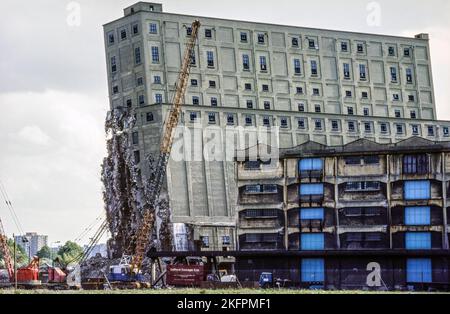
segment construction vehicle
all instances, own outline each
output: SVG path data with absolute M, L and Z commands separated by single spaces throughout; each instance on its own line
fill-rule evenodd
M 128 287 L 131 283 L 139 283 L 134 286 L 140 286 L 142 277 L 141 272 L 141 267 L 147 251 L 149 247 L 149 239 L 154 227 L 156 218 L 155 210 L 162 188 L 172 147 L 175 131 L 180 119 L 181 109 L 186 91 L 192 62 L 192 58 L 200 26 L 200 22 L 196 19 L 192 24 L 192 31 L 191 36 L 186 46 L 180 73 L 176 85 L 176 91 L 173 100 L 172 107 L 165 121 L 160 148 L 160 154 L 155 169 L 151 184 L 152 188 L 148 196 L 148 204 L 144 210 L 141 224 L 136 236 L 134 253 L 129 260 L 124 257 L 121 264 L 111 266 L 108 278 L 109 282 L 122 283 Z

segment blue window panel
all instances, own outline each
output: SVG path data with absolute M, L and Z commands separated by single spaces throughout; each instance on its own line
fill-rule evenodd
M 324 259 L 302 259 L 301 266 L 301 281 L 304 282 L 324 282 L 325 278 L 325 266 Z
M 300 187 L 300 195 L 323 195 L 324 193 L 324 185 L 322 184 L 302 184 Z
M 301 239 L 301 250 L 305 251 L 309 251 L 324 250 L 324 234 L 322 233 L 315 233 L 311 234 L 302 234 L 300 235 Z
M 208 67 L 214 67 L 214 53 L 211 51 L 207 51 L 207 63 Z
M 324 218 L 324 209 L 322 208 L 302 208 L 300 211 L 300 216 L 301 220 L 323 220 Z
M 431 185 L 430 181 L 406 181 L 404 184 L 404 196 L 406 200 L 425 200 L 430 199 L 431 195 Z
M 407 283 L 432 283 L 432 263 L 431 259 L 407 259 Z
M 405 210 L 405 224 L 408 225 L 415 226 L 430 225 L 431 223 L 431 211 L 430 207 L 406 207 Z
M 431 249 L 431 233 L 427 232 L 407 232 L 405 235 L 405 245 L 406 249 L 411 250 L 427 250 Z
M 155 94 L 155 101 L 157 104 L 161 104 L 163 103 L 163 99 L 162 94 Z
M 302 159 L 299 163 L 299 167 L 300 171 L 307 171 L 322 170 L 323 168 L 323 160 L 319 158 L 310 158 L 306 159 Z

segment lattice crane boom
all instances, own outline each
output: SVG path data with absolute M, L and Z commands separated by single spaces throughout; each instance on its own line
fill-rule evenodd
M 176 86 L 176 90 L 173 101 L 173 106 L 169 112 L 163 128 L 159 157 L 152 182 L 152 189 L 149 198 L 150 207 L 145 210 L 142 220 L 142 224 L 139 229 L 136 239 L 136 246 L 134 254 L 132 258 L 131 268 L 134 273 L 138 273 L 140 269 L 148 247 L 149 238 L 154 226 L 155 218 L 155 209 L 162 187 L 166 173 L 167 166 L 170 156 L 175 132 L 180 119 L 181 109 L 187 86 L 191 67 L 191 60 L 201 23 L 196 19 L 192 24 L 192 28 L 191 36 L 186 46 L 182 63 L 181 70 L 179 74 Z
M 4 263 L 6 268 L 8 272 L 9 279 L 12 280 L 14 277 L 14 269 L 13 262 L 11 256 L 11 255 L 7 241 L 7 237 L 4 231 L 3 225 L 0 217 L 0 249 L 3 255 Z

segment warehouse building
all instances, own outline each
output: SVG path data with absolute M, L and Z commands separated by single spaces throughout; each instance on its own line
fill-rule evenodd
M 388 289 L 427 288 L 450 288 L 449 265 L 448 193 L 450 188 L 450 142 L 440 142 L 414 137 L 394 144 L 381 144 L 365 139 L 338 146 L 327 146 L 311 141 L 293 148 L 280 150 L 280 160 L 261 161 L 242 151 L 236 169 L 239 193 L 238 202 L 238 243 L 240 251 L 266 252 L 270 258 L 240 258 L 236 267 L 240 272 L 241 280 L 255 280 L 263 270 L 272 272 L 293 282 L 306 286 L 321 286 L 331 289 L 346 289 L 375 287 Z M 369 275 L 378 269 L 380 277 Z M 279 253 L 270 255 L 270 251 Z
M 181 124 L 183 128 L 177 135 L 176 143 L 183 143 L 173 151 L 183 158 L 171 159 L 168 170 L 166 188 L 175 223 L 185 224 L 190 231 L 175 236 L 181 244 L 185 233 L 192 240 L 201 242 L 203 250 L 235 249 L 238 243 L 236 228 L 237 183 L 234 174 L 233 149 L 231 161 L 221 157 L 205 161 L 202 153 L 213 136 L 221 138 L 220 144 L 225 148 L 224 131 L 233 132 L 240 146 L 249 147 L 254 145 L 245 141 L 246 134 L 254 134 L 258 128 L 277 128 L 276 141 L 267 141 L 269 145 L 290 148 L 312 141 L 325 145 L 344 145 L 362 138 L 383 144 L 397 143 L 415 135 L 433 141 L 449 138 L 449 122 L 436 120 L 436 113 L 428 34 L 419 34 L 412 38 L 316 29 L 166 13 L 159 3 L 140 2 L 124 9 L 124 17 L 104 25 L 104 35 L 111 109 L 128 107 L 134 111 L 137 121 L 130 140 L 135 159 L 145 176 L 149 172 L 144 160 L 150 152 L 157 155 L 163 122 L 170 107 L 185 45 L 191 34 L 190 26 L 194 19 L 199 19 L 202 25 L 192 65 Z M 337 237 L 327 230 L 324 234 L 324 241 L 329 245 L 346 244 L 348 232 Z M 385 208 L 386 182 L 379 181 L 379 201 L 373 201 L 374 207 Z M 277 238 L 277 247 L 297 246 L 293 230 L 291 243 L 288 236 Z M 385 232 L 372 226 L 374 235 L 386 236 Z M 324 184 L 324 193 L 338 193 L 329 186 Z M 280 229 L 284 226 L 274 220 L 274 229 Z M 382 241 L 397 243 L 396 237 Z M 281 205 L 283 195 L 277 194 Z M 195 137 L 200 139 L 192 144 Z

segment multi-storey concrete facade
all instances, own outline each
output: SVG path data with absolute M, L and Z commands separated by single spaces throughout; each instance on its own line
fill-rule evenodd
M 450 123 L 436 120 L 436 115 L 428 35 L 422 34 L 409 38 L 324 30 L 174 14 L 163 12 L 161 4 L 140 2 L 124 10 L 125 16 L 104 26 L 106 54 L 111 108 L 130 107 L 135 110 L 137 121 L 132 141 L 137 161 L 149 153 L 157 153 L 163 120 L 171 104 L 185 43 L 189 37 L 189 26 L 197 17 L 202 24 L 193 62 L 183 112 L 182 125 L 193 131 L 195 125 L 202 129 L 212 125 L 222 129 L 240 126 L 246 129 L 271 126 L 279 127 L 279 146 L 284 148 L 293 147 L 312 140 L 325 145 L 342 145 L 364 137 L 383 143 L 393 143 L 414 135 L 436 140 L 448 138 Z M 232 161 L 170 160 L 167 185 L 175 222 L 193 224 L 195 240 L 204 239 L 209 249 L 217 249 L 226 246 L 234 247 L 235 210 L 237 190 Z M 200 134 L 200 153 L 208 141 L 209 134 Z M 184 146 L 186 155 L 199 147 Z M 189 140 L 184 133 L 184 142 Z
M 31 258 L 36 255 L 38 251 L 42 249 L 42 247 L 46 246 L 48 241 L 48 236 L 44 235 L 37 235 L 39 234 L 33 232 L 29 232 L 24 235 L 17 236 L 16 235 L 15 240 L 18 246 L 19 244 Z
M 314 282 L 326 282 L 330 285 L 344 287 L 366 287 L 366 265 L 372 262 L 382 264 L 385 272 L 383 277 L 391 278 L 395 272 L 402 275 L 390 283 L 391 289 L 396 285 L 441 283 L 450 286 L 448 253 L 449 245 L 449 228 L 450 151 L 449 142 L 436 142 L 418 138 L 411 138 L 396 144 L 379 144 L 364 139 L 342 146 L 325 146 L 311 141 L 294 148 L 282 150 L 279 161 L 263 164 L 257 161 L 240 161 L 236 168 L 239 188 L 238 225 L 239 250 L 243 251 L 316 252 L 316 259 L 325 265 L 320 276 L 321 280 L 302 280 L 303 284 Z M 418 251 L 423 251 L 419 261 L 433 266 L 423 273 L 426 280 L 419 281 L 413 273 L 412 266 L 408 269 L 408 261 L 416 261 Z M 285 271 L 290 268 L 282 263 L 290 260 L 299 263 L 293 268 L 301 272 L 301 260 L 286 253 L 284 260 L 266 267 Z M 342 266 L 334 258 L 326 259 L 326 252 L 340 251 Z M 447 252 L 447 258 L 432 258 L 434 252 Z M 361 259 L 360 252 L 366 253 L 371 251 L 373 255 L 367 258 L 366 264 Z M 298 282 L 301 276 L 296 273 L 289 275 L 289 279 Z M 247 274 L 245 265 L 242 261 L 237 268 Z M 403 253 L 402 257 L 385 258 L 390 254 Z M 357 272 L 360 278 L 352 278 Z

